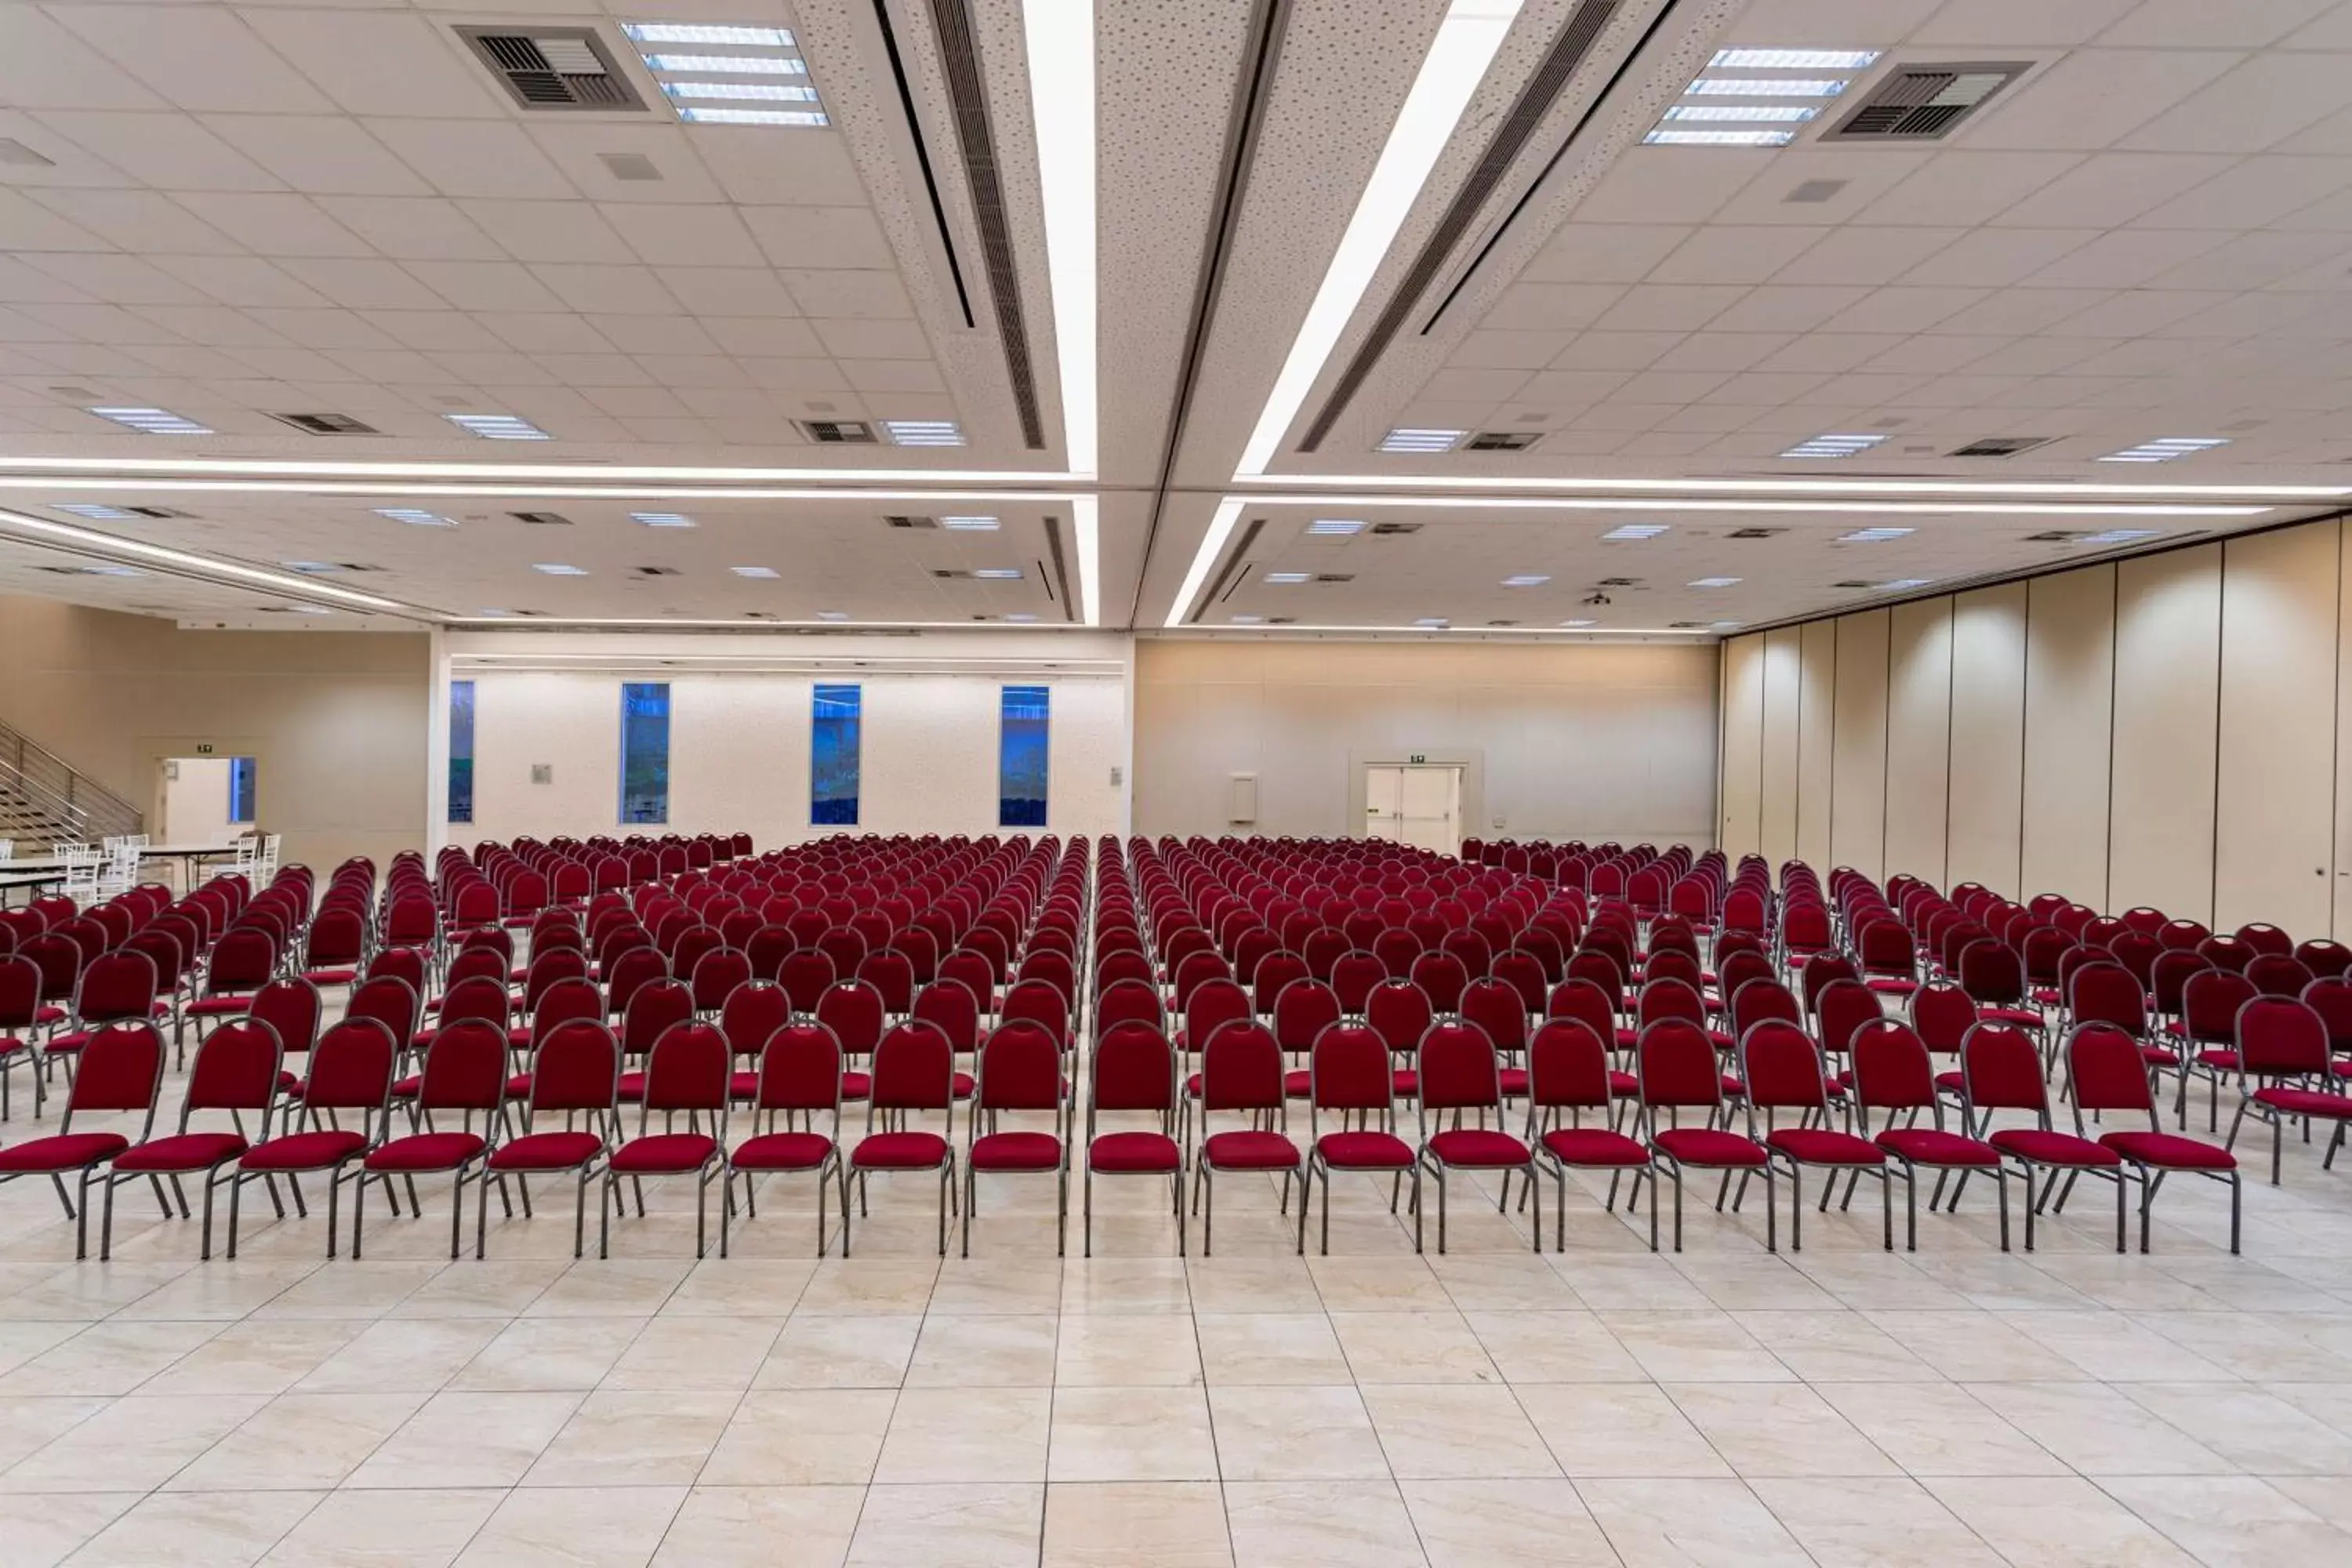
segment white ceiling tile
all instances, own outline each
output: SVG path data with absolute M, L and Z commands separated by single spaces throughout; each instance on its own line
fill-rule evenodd
M 2105 299 L 2110 289 L 2004 289 L 1947 318 L 1936 330 L 1968 334 L 2018 336 L 2037 332 Z
M 617 417 L 656 417 L 666 416 L 683 416 L 687 411 L 675 395 L 666 387 L 646 386 L 593 388 L 583 393 L 589 402 L 605 414 Z
M 524 131 L 509 123 L 473 121 L 404 121 L 378 117 L 366 122 L 375 137 L 442 195 L 455 197 L 518 200 L 566 200 L 578 195 L 572 184 Z
M 1640 147 L 1632 149 L 1608 170 L 1574 210 L 1572 221 L 1579 226 L 1601 224 L 1672 225 L 1706 223 L 1751 179 L 1758 177 L 1780 153 L 1713 148 Z
M 635 355 L 667 353 L 691 355 L 709 355 L 732 351 L 736 345 L 730 341 L 727 352 L 693 317 L 677 315 L 604 315 L 591 312 L 588 317 L 591 325 L 618 351 Z
M 761 356 L 789 359 L 812 359 L 823 357 L 824 351 L 804 320 L 770 317 L 732 317 L 714 316 L 699 313 L 702 324 L 729 353 L 740 356 Z
M 681 125 L 603 121 L 591 125 L 562 116 L 530 116 L 526 129 L 548 161 L 560 169 L 582 195 L 600 202 L 635 204 L 715 204 L 726 200 L 726 194 L 708 174 Z M 622 180 L 603 160 L 609 154 L 635 155 L 650 160 L 662 177 L 656 181 Z M 743 133 L 747 127 L 719 128 Z
M 639 353 L 633 356 L 642 370 L 659 384 L 675 388 L 749 388 L 752 383 L 737 361 L 722 353 Z
M 2238 54 L 2217 51 L 2088 48 L 2076 51 L 2036 71 L 1996 98 L 1967 132 L 1972 148 L 2094 151 L 2105 147 L 2221 76 L 2244 58 Z
M 1919 170 L 1934 154 L 1927 148 L 1799 143 L 1778 153 L 1747 186 L 1721 207 L 1715 219 L 1721 223 L 1812 226 L 1850 222 L 1876 199 Z M 1790 198 L 1802 187 L 1835 186 L 1825 201 L 1794 201 Z
M 538 355 L 570 354 L 596 354 L 609 352 L 610 345 L 578 315 L 566 312 L 517 313 L 478 315 L 475 320 L 499 341 L 519 351 Z
M 504 260 L 507 253 L 454 204 L 437 197 L 395 198 L 329 195 L 319 198 L 320 207 L 384 255 L 400 260 Z
M 394 342 L 354 312 L 347 310 L 310 310 L 257 308 L 243 313 L 284 341 L 327 353 L 349 350 L 378 350 L 397 347 Z
M 215 347 L 234 349 L 263 349 L 286 346 L 289 340 L 277 327 L 250 313 L 225 306 L 148 306 L 139 308 L 139 313 L 155 325 L 165 340 L 178 339 Z
M 1842 331 L 1906 334 L 1931 329 L 1957 312 L 1986 297 L 1990 289 L 1948 287 L 1930 288 L 1904 286 L 1875 289 L 1843 309 L 1837 319 Z
M 1709 323 L 1712 331 L 1805 331 L 1822 326 L 1870 292 L 1863 287 L 1811 287 L 1772 284 L 1757 288 Z
M 1511 401 L 1539 408 L 1581 407 L 1609 396 L 1628 379 L 1631 373 L 1623 370 L 1566 370 L 1554 368 L 1525 379 L 1517 392 L 1495 401 Z
M 1727 373 L 1747 370 L 1794 340 L 1797 334 L 1778 332 L 1709 332 L 1693 334 L 1655 360 L 1654 368 L 1663 371 L 1713 371 Z
M 12 4 L 0 7 L 0 100 L 21 108 L 163 109 L 167 103 L 32 5 Z
M 2002 287 L 2011 285 L 2099 237 L 2094 231 L 2075 229 L 1977 229 L 1916 268 L 1905 279 L 1911 284 L 1969 287 Z
M 428 353 L 440 351 L 468 352 L 478 347 L 480 341 L 478 330 L 463 310 L 385 310 L 362 311 L 365 319 L 404 349 Z
M 146 318 L 112 304 L 96 303 L 26 302 L 16 306 L 17 312 L 64 329 L 79 340 L 91 343 L 119 346 L 173 341 L 178 335 Z
M 2088 376 L 2163 377 L 2191 363 L 2205 353 L 2203 346 L 2186 339 L 2145 338 L 2120 343 L 2074 367 L 2077 373 Z M 2152 395 L 2161 395 L 2161 389 L 2150 388 Z
M 896 268 L 896 258 L 872 212 L 863 207 L 834 206 L 757 207 L 743 208 L 742 216 L 769 261 L 777 267 L 794 268 L 883 269 Z
M 340 351 L 329 356 L 348 370 L 354 379 L 380 385 L 415 384 L 442 381 L 446 374 L 441 366 L 421 354 L 404 349 L 372 351 Z
M 352 120 L 331 116 L 268 116 L 215 114 L 204 118 L 206 127 L 289 186 L 313 196 L 343 195 L 379 197 L 420 196 L 428 194 L 425 182 Z
M 1580 221 L 1559 230 L 1520 273 L 1521 281 L 1533 283 L 1597 284 L 1638 282 L 1695 230 L 1684 226 L 1618 224 Z
M 1507 289 L 1480 323 L 1486 329 L 1542 331 L 1578 330 L 1590 325 L 1624 292 L 1621 286 L 1613 284 L 1539 283 L 1521 280 Z
M 733 208 L 720 205 L 648 205 L 604 201 L 598 209 L 640 259 L 649 265 L 680 267 L 759 267 L 766 259 Z
M 772 135 L 732 127 L 688 127 L 687 139 L 727 198 L 750 206 L 809 205 L 844 206 L 863 205 L 869 199 L 847 149 L 846 138 L 837 132 L 799 129 L 784 130 Z
M 1698 329 L 1723 312 L 1748 291 L 1744 286 L 1654 285 L 1644 284 L 1630 288 L 1598 321 L 1596 328 L 1605 332 L 1678 332 Z
M 653 379 L 629 356 L 608 353 L 549 352 L 535 354 L 541 365 L 557 376 L 560 384 L 580 388 L 653 385 Z
M 1724 405 L 1778 406 L 1809 396 L 1827 382 L 1828 376 L 1810 371 L 1756 370 L 1740 374 L 1725 382 L 1713 392 L 1709 401 Z
M 70 222 L 25 195 L 0 188 L 0 253 L 39 251 L 101 252 L 113 248 L 104 238 Z
M 245 247 L 199 220 L 162 195 L 146 191 L 51 188 L 31 194 L 31 199 L 117 247 L 142 255 L 239 255 Z
M 443 308 L 444 300 L 392 261 L 378 258 L 290 258 L 280 263 L 288 272 L 339 305 L 351 309 L 401 310 L 432 310 Z
M 1893 346 L 1857 367 L 1867 373 L 1953 373 L 2009 341 L 1953 334 L 1918 334 Z
M 204 128 L 193 116 L 183 114 L 49 110 L 37 117 L 48 129 L 151 187 L 175 192 L 276 191 L 283 187 L 278 179 Z
M 329 217 L 321 209 L 303 196 L 282 194 L 205 193 L 179 196 L 174 199 L 199 218 L 255 252 L 270 257 L 366 257 L 374 254 L 366 242 Z
M 749 356 L 739 360 L 756 385 L 774 391 L 796 394 L 808 393 L 847 392 L 847 383 L 834 362 L 825 358 Z
M 2189 261 L 2156 276 L 2151 281 L 2157 289 L 2233 291 L 2263 289 L 2333 260 L 2347 249 L 2340 237 L 2315 233 L 2249 233 L 2231 237 Z
M 1874 224 L 1967 226 L 1986 222 L 2064 174 L 2081 160 L 2078 153 L 2019 151 L 1982 151 L 1948 145 L 1915 172 L 1863 208 L 1862 220 Z
M 766 268 L 667 268 L 657 269 L 657 276 L 684 309 L 698 316 L 788 317 L 800 315 L 800 308 L 772 270 Z
M 461 311 L 554 311 L 569 308 L 569 303 L 547 288 L 530 269 L 513 261 L 416 260 L 405 264 L 407 271 L 441 299 Z
M 1591 331 L 1581 334 L 1556 359 L 1552 370 L 1610 370 L 1631 371 L 1649 368 L 1658 357 L 1681 342 L 1685 334 L 1679 331 Z
M 2257 56 L 2132 133 L 2124 145 L 2138 150 L 2254 153 L 2267 149 L 2336 112 L 2352 106 L 2352 75 L 2338 56 L 2277 53 Z
M 2217 228 L 2238 231 L 2271 226 L 2352 186 L 2352 159 L 2266 155 L 2248 158 L 2143 215 L 2137 221 L 2147 226 L 2164 228 Z
M 931 347 L 920 323 L 914 321 L 860 320 L 814 320 L 810 323 L 829 353 L 837 358 L 925 360 L 931 358 Z
M 1976 359 L 1971 366 L 1979 373 L 2032 376 L 2052 374 L 2074 367 L 2111 345 L 2109 340 L 2078 337 L 2030 336 L 2010 340 L 2002 346 Z
M 1614 395 L 1633 403 L 1681 405 L 1703 401 L 1731 379 L 1727 373 L 1654 369 L 1634 374 Z
M 631 314 L 669 314 L 678 312 L 680 306 L 648 268 L 538 264 L 530 270 L 573 310 Z
M 2200 312 L 2180 319 L 2163 331 L 2168 335 L 2232 339 L 2294 328 L 2299 340 L 2309 336 L 2306 325 L 2319 316 L 2336 317 L 2337 311 L 2324 300 L 2296 293 L 2249 293 L 2233 297 Z
M 908 318 L 915 314 L 904 290 L 895 274 L 856 270 L 784 269 L 781 277 L 803 314 L 814 317 L 884 318 Z
M 45 253 L 26 257 L 27 264 L 49 272 L 91 299 L 111 304 L 200 304 L 211 302 L 206 295 L 142 259 L 125 255 L 69 255 Z
M 1890 283 L 1924 259 L 1945 249 L 1967 231 L 1957 228 L 1874 226 L 1853 225 L 1831 234 L 1773 274 L 1772 282 L 1785 285 L 1875 286 Z
M 406 117 L 486 118 L 505 112 L 484 71 L 469 60 L 448 35 L 426 18 L 407 12 L 358 8 L 309 9 L 274 7 L 246 12 L 247 24 L 345 110 L 353 114 Z
M 854 389 L 863 394 L 944 393 L 947 389 L 936 366 L 927 361 L 890 360 L 844 360 L 840 362 L 843 374 Z
M 436 350 L 430 356 L 455 378 L 478 386 L 508 388 L 553 383 L 553 376 L 535 360 L 523 353 L 477 350 Z M 483 340 L 478 330 L 472 339 L 478 344 Z
M 205 5 L 86 5 L 57 7 L 59 20 L 91 46 L 173 105 L 190 110 L 247 110 L 258 112 L 297 114 L 319 111 L 331 107 L 303 76 L 261 43 L 228 8 Z
M 1549 363 L 1576 335 L 1569 331 L 1475 331 L 1468 334 L 1448 358 L 1448 364 L 1468 369 L 1538 369 Z
M 2128 223 L 2228 170 L 2235 160 L 2219 155 L 2105 152 L 2094 154 L 1990 220 L 2000 226 L 2067 228 L 2114 227 Z
M 89 297 L 65 279 L 27 265 L 26 261 L 11 257 L 0 256 L 0 302 L 39 301 L 89 302 Z
M 678 388 L 680 401 L 693 416 L 705 418 L 743 420 L 772 420 L 772 406 L 765 393 L 751 387 L 747 377 L 741 386 L 701 386 Z M 772 433 L 760 440 L 773 438 Z
M 2204 310 L 2225 296 L 2218 293 L 2157 288 L 2123 289 L 2102 302 L 2054 324 L 2050 334 L 2058 337 L 2133 338 L 2155 331 Z
M 2210 230 L 2132 230 L 2112 232 L 2089 241 L 2018 281 L 2031 287 L 2099 288 L 2126 288 L 2140 285 L 2185 261 L 2208 252 L 2227 237 Z
M 1832 231 L 1824 227 L 1714 224 L 1699 228 L 1654 268 L 1645 281 L 1652 284 L 1749 285 L 1763 282 Z
M 635 255 L 591 205 L 583 201 L 479 201 L 458 202 L 458 209 L 516 260 L 622 265 L 635 261 Z
M 1423 382 L 1416 394 L 1418 397 L 1453 401 L 1504 401 L 1512 399 L 1529 378 L 1526 372 L 1506 369 L 1475 369 L 1448 368 L 1436 371 Z

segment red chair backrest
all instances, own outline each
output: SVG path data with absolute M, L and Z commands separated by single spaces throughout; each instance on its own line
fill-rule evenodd
M 1061 1042 L 1045 1026 L 1033 1020 L 1018 1019 L 1001 1024 L 980 1047 L 976 1057 L 974 1110 L 1057 1110 L 1062 1103 L 1064 1075 Z
M 1864 1108 L 1892 1110 L 1934 1109 L 1938 1103 L 1932 1058 L 1918 1033 L 1899 1019 L 1885 1017 L 1860 1026 L 1849 1038 L 1848 1047 L 1853 1056 L 1856 1101 Z
M 283 1055 L 274 1029 L 248 1016 L 226 1022 L 200 1043 L 190 1067 L 183 1113 L 204 1110 L 263 1111 L 269 1108 L 277 1098 Z
M 311 1056 L 302 1098 L 303 1109 L 310 1110 L 382 1110 L 387 1102 L 401 1047 L 389 1028 L 377 1019 L 339 1019 L 319 1038 Z
M 696 1011 L 690 988 L 682 982 L 664 977 L 636 987 L 631 996 L 621 1021 L 620 1038 L 625 1055 L 644 1056 L 671 1026 L 691 1018 Z
M 803 1018 L 778 1029 L 770 1036 L 761 1054 L 755 1109 L 773 1110 L 839 1110 L 844 1057 L 838 1038 L 823 1024 Z
M 322 1005 L 318 990 L 308 982 L 298 978 L 285 978 L 270 983 L 255 994 L 247 1014 L 268 1024 L 276 1032 L 285 1055 L 297 1055 L 310 1052 L 318 1038 Z
M 454 984 L 443 998 L 438 1016 L 443 1024 L 464 1018 L 481 1018 L 505 1026 L 510 1015 L 509 995 L 504 977 L 477 976 Z
M 1586 1023 L 1577 1018 L 1551 1017 L 1539 1024 L 1528 1045 L 1529 1097 L 1535 1105 L 1551 1107 L 1605 1108 L 1610 1104 L 1609 1041 Z
M 530 1104 L 533 1112 L 547 1111 L 614 1110 L 617 1105 L 621 1053 L 616 1037 L 600 1020 L 574 1018 L 556 1026 L 540 1039 L 530 1079 Z
M 779 968 L 778 982 L 791 997 L 796 1013 L 812 1014 L 817 1010 L 823 997 L 835 983 L 836 972 L 833 959 L 824 952 L 804 947 L 785 956 Z
M 759 1055 L 772 1033 L 789 1024 L 793 1011 L 789 997 L 773 983 L 753 980 L 731 990 L 722 1006 L 719 1025 L 735 1054 L 748 1058 Z
M 2095 1023 L 2075 1026 L 2069 1034 L 2065 1046 L 2068 1095 L 2079 1111 L 2128 1111 L 2153 1114 L 2156 1100 L 2138 1042 L 2113 1026 Z
M 1336 1023 L 1318 1032 L 1308 1052 L 1311 1104 L 1318 1110 L 1387 1110 L 1392 1106 L 1394 1083 L 1389 1050 L 1383 1039 L 1363 1024 Z
M 721 1111 L 726 1108 L 731 1085 L 732 1055 L 725 1034 L 711 1023 L 689 1020 L 673 1025 L 656 1040 L 647 1058 L 643 1088 L 642 1114 L 647 1117 L 655 1111 Z
M 918 1020 L 897 1025 L 883 1035 L 874 1047 L 870 1106 L 872 1110 L 952 1110 L 954 1053 L 946 1035 L 935 1026 Z
M 1945 981 L 1921 986 L 1913 995 L 1909 1005 L 1910 1023 L 1932 1052 L 1958 1053 L 1969 1030 L 1978 1023 L 1978 1008 L 1974 1000 L 1958 985 Z
M 1272 1030 L 1251 1018 L 1221 1024 L 1203 1044 L 1201 1077 L 1202 1110 L 1280 1110 L 1284 1100 L 1284 1067 L 1281 1048 Z
M 484 1020 L 474 1019 L 447 1024 L 436 1031 L 425 1053 L 416 1103 L 420 1110 L 446 1110 L 496 1111 L 502 1104 L 507 1074 L 509 1043 L 504 1030 Z
M 1819 1047 L 1801 1027 L 1784 1021 L 1769 1019 L 1754 1024 L 1740 1037 L 1738 1053 L 1747 1101 L 1754 1109 L 1825 1110 L 1828 1097 L 1826 1075 Z
M 1456 1018 L 1441 1018 L 1430 1026 L 1419 1041 L 1416 1062 L 1419 1103 L 1424 1110 L 1500 1107 L 1500 1062 L 1492 1042 L 1476 1026 Z
M 1365 1012 L 1366 1021 L 1396 1053 L 1412 1052 L 1433 1024 L 1435 1014 L 1428 995 L 1408 980 L 1391 980 L 1376 986 L 1368 998 Z
M 1172 1046 L 1160 1031 L 1141 1023 L 1120 1024 L 1103 1033 L 1097 1043 L 1090 1078 L 1097 1110 L 1171 1111 L 1176 1105 L 1175 1059 Z
M 1992 1109 L 2028 1110 L 2046 1118 L 2048 1102 L 2040 1054 L 2032 1037 L 2013 1025 L 1989 1022 L 1973 1025 L 1962 1037 L 1960 1058 L 1965 1097 L 1972 1111 Z
M 1645 1106 L 1671 1108 L 1717 1107 L 1721 1102 L 1721 1083 L 1715 1047 L 1705 1029 L 1684 1019 L 1663 1019 L 1642 1029 L 1635 1045 L 1635 1069 L 1640 1096 Z
M 2244 1002 L 2234 1025 L 2242 1070 L 2246 1076 L 2325 1076 L 2331 1072 L 2332 1056 L 2327 1025 L 2316 1010 L 2298 999 L 2263 994 Z
M 269 982 L 278 968 L 278 946 L 268 933 L 257 928 L 242 928 L 225 932 L 214 945 L 209 956 L 205 982 L 206 993 L 216 995 L 237 994 L 256 990 Z
M 161 1034 L 144 1020 L 110 1024 L 93 1032 L 81 1052 L 68 1092 L 67 1113 L 152 1111 L 161 1089 L 166 1052 Z

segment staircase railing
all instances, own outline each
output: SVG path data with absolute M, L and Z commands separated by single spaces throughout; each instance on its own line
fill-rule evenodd
M 37 844 L 44 853 L 50 842 L 97 842 L 106 837 L 142 833 L 144 815 L 127 800 L 77 770 L 12 727 L 0 722 L 0 837 Z

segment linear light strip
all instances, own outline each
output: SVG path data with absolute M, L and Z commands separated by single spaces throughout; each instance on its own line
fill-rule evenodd
M 114 474 L 220 474 L 399 479 L 583 479 L 604 478 L 634 482 L 718 483 L 877 482 L 1064 484 L 1094 477 L 1083 470 L 856 469 L 622 465 L 205 458 L 110 458 L 99 463 L 86 458 L 0 455 L 0 470 L 66 471 L 100 468 Z
M 320 583 L 315 578 L 275 573 L 11 511 L 0 510 L 0 528 L 85 549 L 265 586 L 280 593 L 306 598 L 324 597 L 416 619 L 436 618 L 425 611 L 397 602 Z
M 1100 626 L 1100 533 L 1098 497 L 1083 495 L 1072 498 L 1073 526 L 1079 573 L 1081 614 L 1084 626 Z
M 100 489 L 183 492 L 289 494 L 362 497 L 381 500 L 445 496 L 515 496 L 555 499 L 664 500 L 750 500 L 1062 501 L 1071 498 L 1071 490 L 887 489 L 793 486 L 691 489 L 538 484 L 440 483 L 395 485 L 291 480 L 143 479 L 129 481 L 81 477 L 51 479 L 0 475 L 0 489 L 67 490 Z
M 1699 628 L 1657 627 L 1610 627 L 1426 626 L 1416 623 L 1395 625 L 1294 624 L 1284 625 L 1203 623 L 1199 626 L 1176 628 L 1187 633 L 1248 634 L 1328 633 L 1501 637 L 1590 637 L 1631 636 L 1686 637 L 1711 637 L 1724 635 L 1712 627 Z
M 1519 492 L 1559 491 L 1565 493 L 1600 491 L 1850 495 L 1895 494 L 1947 494 L 1983 496 L 2090 495 L 2208 498 L 2242 497 L 2326 500 L 2352 497 L 2352 485 L 2317 486 L 2237 484 L 2178 485 L 2053 480 L 1990 481 L 1821 478 L 1750 479 L 1540 478 L 1295 474 L 1235 476 L 1235 484 L 1260 486 Z
M 1228 497 L 1221 501 L 1172 603 L 1164 625 L 1171 628 L 1181 627 L 1191 605 L 1206 580 L 1210 568 L 1224 549 L 1245 503 L 1244 498 Z
M 1046 242 L 1066 460 L 1072 471 L 1092 473 L 1097 463 L 1097 353 L 1096 58 L 1095 0 L 1024 0 L 1023 7 Z
M 1990 515 L 2243 517 L 2264 515 L 2274 509 L 2267 506 L 2242 505 L 2037 502 L 1778 500 L 1773 500 L 1559 497 L 1468 497 L 1418 495 L 1267 494 L 1227 499 L 1223 505 L 1290 506 L 1415 509 L 1606 511 L 1824 512 L 1845 513 Z
M 951 621 L 917 621 L 882 617 L 847 622 L 759 616 L 706 617 L 648 617 L 579 616 L 548 614 L 527 616 L 457 616 L 436 617 L 440 624 L 455 629 L 527 628 L 539 632 L 575 626 L 724 627 L 753 635 L 771 628 L 813 627 L 830 630 L 877 627 L 901 629 L 1074 631 L 1087 629 L 1065 623 L 1043 622 L 1021 624 L 971 620 Z
M 1239 465 L 1243 474 L 1264 474 L 1390 247 L 1520 9 L 1521 0 L 1452 0 L 1250 437 Z

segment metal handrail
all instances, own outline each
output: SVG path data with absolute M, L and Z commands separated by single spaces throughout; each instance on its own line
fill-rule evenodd
M 139 833 L 143 828 L 143 814 L 124 798 L 95 782 L 12 727 L 0 723 L 0 835 L 40 842 L 46 840 L 94 841 L 107 836 Z

